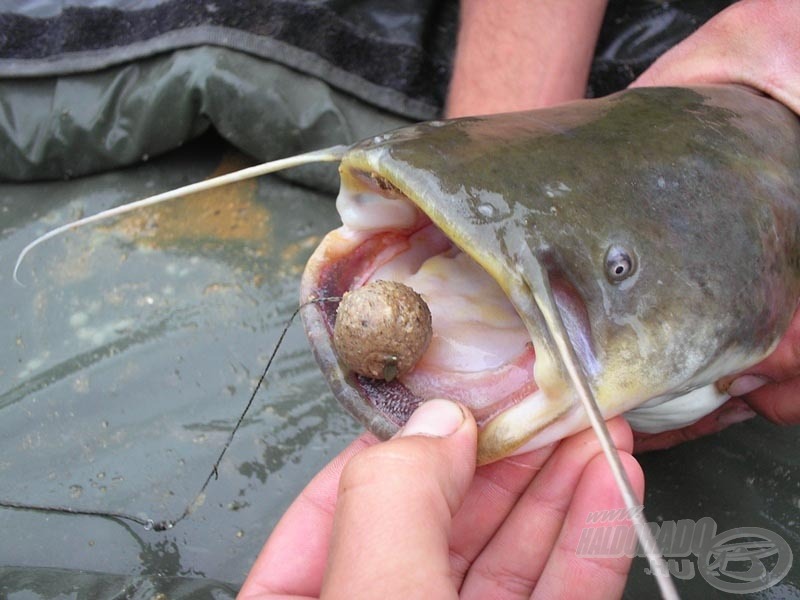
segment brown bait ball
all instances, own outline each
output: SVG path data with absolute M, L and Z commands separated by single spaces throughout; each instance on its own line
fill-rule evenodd
M 344 294 L 338 308 L 334 330 L 334 344 L 341 361 L 354 372 L 371 378 L 389 381 L 410 371 L 428 348 L 432 335 L 432 320 L 429 308 L 420 295 L 411 288 L 399 282 L 377 280 L 356 290 Z

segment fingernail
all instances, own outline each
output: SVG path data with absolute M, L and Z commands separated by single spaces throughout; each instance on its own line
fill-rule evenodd
M 761 387 L 769 382 L 766 378 L 754 375 L 744 375 L 735 379 L 728 387 L 726 391 L 730 395 L 735 397 L 745 395 Z
M 464 421 L 465 417 L 459 405 L 449 400 L 433 399 L 424 403 L 413 413 L 400 433 L 400 437 L 419 435 L 435 437 L 446 437 L 456 432 Z

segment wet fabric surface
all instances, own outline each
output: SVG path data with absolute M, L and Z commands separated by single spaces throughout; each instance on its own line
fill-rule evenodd
M 709 1 L 681 0 L 664 1 L 652 0 L 610 0 L 599 36 L 590 74 L 587 97 L 600 97 L 625 88 L 662 54 L 688 36 L 717 13 L 732 4 L 733 0 L 713 0 Z
M 757 418 L 734 426 L 720 433 L 664 451 L 648 453 L 637 457 L 644 468 L 646 485 L 645 512 L 648 522 L 661 524 L 665 521 L 699 520 L 707 516 L 715 521 L 718 534 L 745 527 L 760 527 L 780 536 L 789 546 L 795 565 L 780 583 L 765 590 L 739 597 L 792 599 L 800 597 L 800 570 L 796 566 L 800 551 L 800 458 L 795 449 L 800 439 L 800 427 L 780 427 Z M 677 572 L 684 573 L 685 579 L 676 579 L 677 589 L 684 599 L 731 598 L 731 594 L 707 583 L 700 574 L 700 565 L 709 564 L 693 554 L 686 556 L 668 556 Z M 633 564 L 625 594 L 626 598 L 658 597 L 654 582 L 645 560 L 637 557 Z M 768 569 L 775 565 L 776 557 L 772 556 L 763 563 Z M 728 567 L 734 570 L 749 566 L 747 561 Z M 737 580 L 721 577 L 728 582 Z
M 19 598 L 57 598 L 125 600 L 152 600 L 156 598 L 188 598 L 200 600 L 219 600 L 236 598 L 236 587 L 205 578 L 128 576 L 85 571 L 41 568 L 0 567 L 0 591 L 8 592 L 8 597 Z
M 0 179 L 23 181 L 35 179 L 62 179 L 134 164 L 169 151 L 211 129 L 242 151 L 259 160 L 268 160 L 337 144 L 350 143 L 408 122 L 351 97 L 316 79 L 242 53 L 218 48 L 200 47 L 162 55 L 114 69 L 84 75 L 59 78 L 13 79 L 0 80 Z M 313 167 L 300 171 L 303 184 L 333 191 L 339 186 L 335 171 L 328 170 L 325 178 Z

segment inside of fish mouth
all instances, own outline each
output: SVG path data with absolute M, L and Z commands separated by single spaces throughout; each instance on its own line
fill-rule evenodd
M 352 171 L 346 176 L 336 204 L 344 225 L 333 235 L 330 243 L 339 246 L 328 255 L 336 257 L 321 268 L 317 278 L 315 294 L 319 297 L 338 296 L 377 280 L 400 281 L 420 293 L 432 312 L 433 337 L 429 348 L 411 371 L 389 383 L 353 374 L 349 381 L 389 420 L 400 427 L 420 403 L 431 398 L 447 398 L 459 401 L 471 409 L 480 426 L 500 413 L 534 395 L 537 390 L 533 375 L 535 356 L 534 344 L 523 321 L 498 283 L 474 260 L 454 243 L 406 196 L 383 177 L 361 171 Z M 336 318 L 336 303 L 318 305 L 331 336 Z

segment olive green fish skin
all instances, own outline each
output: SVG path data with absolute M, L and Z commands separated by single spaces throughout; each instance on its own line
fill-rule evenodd
M 342 162 L 342 168 L 372 169 L 405 193 L 463 249 L 489 271 L 507 292 L 530 330 L 537 353 L 537 382 L 548 394 L 559 395 L 568 384 L 542 315 L 544 292 L 527 267 L 535 262 L 545 270 L 559 310 L 591 386 L 607 417 L 654 398 L 676 396 L 758 362 L 773 349 L 790 322 L 800 290 L 800 125 L 796 116 L 781 104 L 735 85 L 692 88 L 642 88 L 550 109 L 422 124 L 399 130 L 357 145 Z M 606 256 L 610 249 L 631 256 L 633 274 L 618 282 L 607 271 Z

